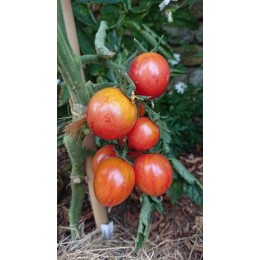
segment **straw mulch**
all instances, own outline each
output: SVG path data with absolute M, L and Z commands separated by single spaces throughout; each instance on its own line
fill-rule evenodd
M 153 216 L 150 233 L 144 248 L 137 253 L 135 251 L 136 234 L 138 225 L 138 216 L 140 211 L 139 194 L 138 190 L 135 190 L 129 199 L 120 205 L 111 209 L 109 213 L 109 218 L 114 224 L 114 231 L 112 236 L 107 240 L 102 239 L 100 233 L 96 230 L 92 211 L 89 203 L 87 190 L 81 218 L 80 231 L 80 239 L 75 242 L 70 241 L 68 226 L 68 213 L 70 193 L 69 184 L 69 162 L 64 148 L 59 148 L 58 151 L 58 240 L 57 248 L 58 254 L 58 260 L 63 260 L 120 259 L 182 259 L 195 260 L 203 259 L 203 213 L 201 208 L 197 206 L 188 198 L 183 198 L 173 205 L 167 196 L 163 196 L 163 201 L 164 211 L 162 215 L 156 212 Z M 201 155 L 191 155 L 179 158 L 193 174 L 202 181 L 203 164 Z

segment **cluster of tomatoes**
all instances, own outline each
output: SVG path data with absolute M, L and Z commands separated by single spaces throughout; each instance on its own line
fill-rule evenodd
M 126 156 L 128 160 L 117 157 L 115 150 L 113 145 L 107 145 L 98 150 L 93 159 L 94 179 L 94 189 L 96 197 L 100 203 L 107 207 L 111 207 L 119 204 L 125 200 L 131 193 L 135 184 L 146 194 L 153 196 L 159 196 L 165 193 L 169 188 L 173 180 L 173 172 L 171 164 L 164 155 L 153 153 L 144 153 L 157 144 L 160 138 L 160 131 L 158 126 L 147 117 L 145 117 L 145 109 L 141 103 L 136 104 L 123 94 L 119 88 L 108 87 L 97 92 L 89 101 L 86 116 L 87 122 L 90 129 L 95 135 L 105 140 L 113 140 L 118 139 L 119 143 L 123 144 L 127 141 L 127 145 L 128 151 Z M 152 99 L 160 96 L 166 89 L 168 85 L 170 77 L 170 71 L 169 66 L 165 58 L 158 54 L 153 52 L 148 52 L 140 55 L 135 58 L 130 65 L 129 75 L 135 84 L 136 88 L 135 93 L 141 95 L 148 96 Z M 133 161 L 133 165 L 129 161 Z

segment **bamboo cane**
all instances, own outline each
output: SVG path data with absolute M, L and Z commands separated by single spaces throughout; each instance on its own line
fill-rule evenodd
M 94 193 L 93 186 L 94 172 L 93 174 L 92 161 L 93 157 L 87 155 L 85 163 L 85 169 L 87 178 L 89 194 L 92 208 L 95 221 L 96 227 L 100 230 L 101 224 L 108 224 L 108 218 L 106 208 L 99 203 L 96 198 Z M 64 20 L 67 34 L 69 42 L 74 52 L 75 53 L 80 55 L 80 51 L 77 36 L 74 18 L 73 14 L 70 0 L 61 0 L 62 7 Z M 86 137 L 83 142 L 83 146 L 87 149 L 96 150 L 96 147 L 93 135 Z M 82 66 L 81 67 L 81 71 L 83 79 L 85 80 L 85 78 Z

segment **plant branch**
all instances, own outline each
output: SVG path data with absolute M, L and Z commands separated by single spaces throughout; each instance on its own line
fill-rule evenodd
M 95 47 L 97 55 L 103 58 L 110 58 L 114 56 L 116 54 L 113 52 L 109 51 L 109 50 L 105 45 L 106 34 L 106 30 L 108 29 L 107 23 L 105 21 L 101 21 L 99 28 L 95 36 Z

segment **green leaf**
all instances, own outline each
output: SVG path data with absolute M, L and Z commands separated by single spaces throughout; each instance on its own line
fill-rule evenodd
M 153 205 L 154 209 L 158 211 L 158 212 L 162 214 L 163 212 L 163 207 L 161 203 L 161 202 L 158 197 L 153 196 L 149 196 L 149 198 L 151 202 Z
M 75 2 L 82 3 L 97 3 L 108 4 L 119 3 L 123 3 L 126 1 L 124 0 L 78 0 Z
M 198 29 L 199 25 L 198 19 L 197 19 L 191 11 L 187 8 L 181 8 L 174 12 L 173 10 L 173 15 L 174 25 L 177 27 L 183 28 L 187 28 L 193 30 L 194 30 Z
M 170 159 L 170 162 L 171 160 L 173 166 L 181 177 L 189 184 L 192 185 L 197 184 L 200 188 L 201 189 L 203 188 L 202 185 L 197 178 L 190 173 L 186 168 L 178 159 L 174 158 Z
M 189 8 L 193 8 L 192 7 L 195 3 L 197 0 L 188 0 L 188 1 Z
M 162 213 L 163 209 L 163 207 L 160 201 L 157 197 L 154 197 L 143 194 L 141 197 L 141 205 L 142 203 L 141 211 L 139 217 L 138 233 L 137 234 L 136 246 L 135 246 L 137 251 L 141 249 L 144 245 L 147 238 L 149 234 L 151 222 L 152 214 L 153 210 L 155 209 L 161 213 Z
M 119 6 L 113 5 L 104 5 L 100 10 L 100 12 L 102 16 L 102 20 L 106 20 L 108 24 L 108 26 L 112 26 L 117 23 L 118 19 L 120 15 L 120 11 Z
M 183 191 L 184 189 L 184 191 L 191 200 L 198 205 L 201 206 L 203 205 L 203 192 L 201 188 L 196 184 L 192 185 L 186 184 L 188 183 L 184 183 Z
M 145 0 L 147 1 L 139 1 L 139 5 L 134 7 L 132 7 L 131 11 L 135 14 L 143 13 L 145 12 L 149 12 L 149 11 L 151 7 L 152 3 L 153 2 L 149 1 Z
M 169 134 L 169 130 L 168 130 L 166 122 L 164 121 L 159 120 L 157 123 L 159 127 L 160 131 L 160 138 L 162 139 L 163 145 L 163 152 L 166 154 L 170 152 L 171 135 Z
M 177 200 L 182 197 L 184 193 L 183 186 L 183 181 L 180 180 L 176 181 L 174 180 L 170 188 L 167 192 L 167 195 L 170 197 L 171 201 L 173 204 L 176 203 Z
M 60 86 L 60 90 L 58 98 L 58 107 L 60 107 L 66 104 L 68 101 L 70 95 L 69 94 L 69 90 L 66 82 L 63 82 Z
M 93 54 L 95 53 L 94 44 L 93 40 L 91 39 L 85 31 L 80 28 L 80 26 L 77 26 L 77 33 L 80 49 L 83 55 L 84 54 Z M 94 38 L 94 33 L 93 36 Z
M 57 137 L 57 145 L 58 147 L 63 145 L 64 144 L 63 139 L 64 138 L 64 134 L 60 135 Z
M 75 18 L 79 21 L 86 25 L 96 28 L 97 26 L 87 5 L 79 3 L 75 2 L 77 3 L 72 3 L 72 7 Z

